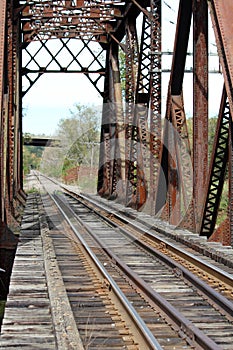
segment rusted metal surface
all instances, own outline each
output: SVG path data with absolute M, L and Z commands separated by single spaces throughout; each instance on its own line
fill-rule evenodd
M 4 65 L 5 53 L 4 49 L 5 41 L 5 35 L 6 13 L 6 1 L 2 1 L 0 5 L 0 11 L 1 15 L 0 20 L 0 106 L 1 110 L 0 119 L 0 126 L 1 130 L 4 130 L 4 113 L 6 105 L 4 103 Z M 4 199 L 5 195 L 4 190 L 5 184 L 4 161 L 4 157 L 1 157 L 0 164 L 0 191 L 1 195 L 0 210 L 0 221 L 4 221 Z M 0 147 L 1 155 L 5 154 L 4 153 L 4 133 L 5 132 L 1 133 L 0 141 Z
M 110 155 L 111 147 L 111 127 L 112 115 L 111 110 L 112 106 L 110 97 L 111 95 L 110 88 L 111 90 L 110 73 L 111 69 L 110 64 L 110 47 L 109 47 L 106 54 L 106 72 L 104 84 L 103 101 L 101 129 L 100 144 L 99 163 L 98 180 L 98 184 L 97 188 L 98 192 L 101 196 L 108 197 L 111 195 L 111 180 L 110 176 L 111 168 L 111 153 Z
M 5 35 L 6 15 L 6 1 L 2 1 L 0 5 L 0 10 L 1 14 L 0 21 L 0 63 L 0 87 L 1 91 L 0 98 L 1 112 L 3 108 L 4 86 L 4 66 L 5 52 L 4 48 L 5 42 Z
M 218 46 L 218 52 L 224 76 L 224 78 L 231 115 L 233 115 L 233 95 L 232 91 L 233 81 L 233 59 L 232 54 L 233 46 L 232 35 L 233 27 L 232 23 L 233 3 L 231 2 L 227 3 L 222 0 L 212 0 L 207 2 L 210 8 L 210 13 L 215 33 L 217 48 Z
M 126 178 L 126 205 L 131 200 L 132 190 L 132 183 L 128 183 L 129 177 L 129 170 L 131 166 L 130 151 L 131 153 L 131 141 L 133 129 L 133 120 L 135 99 L 136 79 L 136 73 L 138 61 L 138 46 L 136 26 L 136 20 L 128 18 L 126 25 L 126 46 L 125 69 L 125 100 L 126 104 L 125 127 L 125 146 L 126 170 L 125 174 Z
M 221 195 L 223 189 L 224 181 L 224 177 L 226 169 L 228 157 L 229 124 L 230 116 L 230 112 L 225 87 L 223 90 L 222 98 L 216 130 L 215 138 L 209 174 L 208 185 L 205 196 L 205 201 L 204 212 L 202 216 L 203 219 L 201 225 L 200 231 L 200 235 L 204 235 L 208 237 L 214 232 L 217 216 Z
M 8 148 L 7 153 L 7 171 L 8 193 L 11 210 L 11 212 L 13 211 L 14 183 L 14 153 L 15 131 L 14 127 L 15 117 L 15 106 L 14 102 L 16 89 L 15 82 L 16 75 L 15 64 L 16 66 L 15 55 L 15 33 L 13 21 L 13 9 L 12 4 L 13 6 L 12 0 L 8 5 L 8 13 L 7 11 L 8 16 L 7 21 L 8 19 L 8 54 L 7 56 L 8 60 L 8 71 L 7 69 L 8 77 L 9 100 L 8 103 L 8 114 L 7 127 L 8 131 L 7 140 L 7 144 Z
M 162 45 L 162 10 L 160 1 L 151 1 L 151 11 L 153 15 L 154 20 L 151 25 L 151 76 L 150 85 L 151 83 L 150 92 L 151 97 L 150 106 L 150 138 L 149 142 L 150 152 L 150 187 L 148 195 L 149 204 L 151 209 L 151 214 L 155 214 L 156 196 L 156 187 L 158 183 L 159 164 L 161 148 L 162 128 L 162 115 L 161 117 L 162 111 L 162 71 L 161 73 L 162 67 L 161 57 Z
M 51 45 L 50 40 L 42 41 L 38 41 L 36 49 L 32 42 L 32 44 L 21 43 L 22 47 L 22 54 L 24 58 L 23 64 L 20 70 L 24 83 L 24 88 L 22 92 L 23 96 L 27 93 L 42 75 L 46 73 L 76 73 L 85 74 L 85 75 L 93 85 L 98 92 L 102 95 L 102 92 L 100 88 L 100 81 L 104 78 L 105 70 L 101 57 L 105 52 L 98 42 L 92 42 L 90 39 L 85 41 L 72 38 L 61 38 L 56 40 L 56 45 Z M 82 56 L 83 52 L 86 52 L 85 65 L 83 61 Z M 41 62 L 41 53 L 44 52 L 43 65 Z M 69 57 L 69 60 L 63 58 L 65 56 Z M 90 68 L 94 65 L 95 69 Z
M 151 161 L 150 147 L 149 120 L 149 107 L 152 73 L 155 73 L 152 69 L 152 57 L 153 53 L 151 53 L 151 29 L 152 21 L 144 14 L 142 25 L 142 32 L 141 41 L 139 52 L 139 57 L 137 75 L 137 80 L 134 99 L 135 101 L 134 115 L 132 119 L 131 136 L 130 160 L 128 164 L 127 202 L 128 201 L 127 205 L 139 209 L 145 204 L 148 198 L 148 185 L 150 185 L 150 159 Z M 159 58 L 156 62 L 158 65 L 161 57 L 158 55 Z M 154 127 L 153 123 L 150 127 Z M 153 15 L 156 17 L 157 13 Z
M 166 117 L 165 127 L 161 159 L 161 166 L 157 192 L 157 197 L 156 212 L 160 210 L 163 205 L 165 205 L 164 209 L 169 221 L 177 226 L 189 210 L 192 196 L 192 177 L 190 159 L 191 153 L 187 130 L 186 117 L 183 102 L 182 89 L 185 66 L 185 60 L 188 44 L 189 34 L 191 23 L 192 5 L 192 1 L 181 1 L 180 4 L 178 16 L 172 66 L 168 91 Z M 166 181 L 167 187 L 167 192 L 159 189 L 164 187 L 164 181 Z M 192 220 L 188 225 L 193 228 L 194 218 L 192 214 Z M 183 205 L 185 214 L 181 212 L 181 205 Z
M 109 1 L 106 3 L 103 1 L 99 2 L 95 1 L 88 2 L 83 0 L 84 1 L 57 1 L 49 2 L 31 1 L 29 4 L 25 1 L 19 1 L 22 7 L 22 17 L 24 40 L 28 42 L 35 40 L 46 40 L 50 38 L 77 37 L 75 38 L 89 39 L 95 37 L 93 40 L 107 41 L 106 36 L 114 32 L 114 26 L 116 23 L 116 19 L 121 18 L 123 14 L 122 11 L 125 5 L 125 2 L 120 0 Z
M 195 215 L 197 230 L 200 226 L 200 220 L 203 203 L 203 190 L 206 186 L 207 173 L 208 169 L 208 50 L 208 11 L 207 2 L 195 0 L 193 13 L 194 27 L 193 31 L 194 39 L 193 49 L 194 53 L 193 97 L 194 101 L 193 114 L 193 188 L 193 195 L 195 210 Z
M 111 195 L 124 198 L 123 188 L 125 181 L 125 139 L 124 135 L 125 131 L 124 119 L 122 101 L 122 95 L 120 79 L 120 72 L 118 54 L 119 47 L 116 43 L 112 43 L 110 50 L 110 93 L 110 97 L 108 102 L 111 115 L 111 125 L 110 154 L 109 154 L 111 161 L 111 172 L 110 176 L 111 182 L 111 190 L 110 188 Z

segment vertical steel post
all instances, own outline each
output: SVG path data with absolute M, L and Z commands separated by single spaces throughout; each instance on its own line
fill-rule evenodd
M 111 44 L 110 57 L 112 84 L 112 92 L 111 101 L 113 112 L 115 116 L 115 131 L 112 137 L 113 158 L 112 163 L 113 168 L 112 175 L 112 185 L 111 194 L 117 197 L 119 200 L 124 201 L 125 195 L 125 125 L 123 109 L 122 102 L 122 94 L 120 78 L 119 57 L 118 59 L 119 51 L 119 45 L 113 41 Z
M 149 195 L 150 213 L 155 215 L 156 188 L 158 184 L 159 163 L 161 148 L 161 111 L 162 85 L 161 87 L 162 69 L 161 57 L 162 55 L 162 25 L 161 0 L 151 0 L 151 11 L 152 15 L 151 30 L 151 63 L 150 94 L 150 180 Z
M 208 6 L 206 0 L 193 0 L 193 31 L 194 53 L 193 58 L 194 62 L 193 65 L 194 69 L 193 76 L 193 193 L 196 219 L 197 231 L 199 231 L 200 223 L 200 219 L 204 198 L 204 193 L 203 189 L 208 185 L 206 183 L 208 167 Z
M 6 54 L 5 49 L 6 51 L 6 30 L 5 32 L 6 26 L 6 0 L 0 1 L 0 106 L 1 110 L 0 121 L 0 155 L 1 153 L 0 162 L 0 222 L 4 220 L 4 201 L 5 195 L 4 191 L 5 185 L 5 178 L 4 163 L 5 165 L 4 156 L 5 152 L 4 151 L 4 94 L 4 86 L 5 78 L 4 70 Z
M 141 41 L 138 66 L 136 91 L 135 92 L 135 105 L 133 123 L 132 128 L 131 145 L 127 189 L 127 197 L 129 200 L 128 205 L 137 209 L 139 209 L 146 203 L 148 186 L 148 176 L 150 163 L 149 150 L 148 118 L 148 110 L 150 95 L 150 76 L 149 72 L 150 66 L 150 50 L 150 45 L 151 39 L 150 35 L 151 23 L 145 14 L 143 17 Z
M 168 91 L 166 117 L 165 121 L 164 140 L 162 148 L 161 163 L 161 168 L 159 172 L 159 177 L 156 202 L 156 213 L 164 207 L 162 211 L 162 217 L 168 219 L 173 224 L 178 225 L 181 219 L 181 195 L 182 193 L 185 210 L 187 210 L 187 189 L 189 185 L 190 168 L 188 160 L 190 157 L 190 148 L 187 131 L 186 118 L 183 103 L 183 82 L 186 58 L 192 14 L 192 0 L 181 0 L 180 2 L 178 15 L 173 59 L 170 79 Z M 160 189 L 167 186 L 167 193 Z
M 130 180 L 131 161 L 130 157 L 131 151 L 131 146 L 133 131 L 133 122 L 135 102 L 136 80 L 136 76 L 138 61 L 138 44 L 136 26 L 136 22 L 134 18 L 132 19 L 128 18 L 126 22 L 126 57 L 125 61 L 126 69 L 125 85 L 126 119 L 126 131 L 125 135 L 126 139 L 125 144 L 126 156 L 125 154 L 126 164 L 126 171 L 125 169 L 126 177 L 126 205 L 131 202 L 132 192 L 132 187 L 133 185 Z
M 15 90 L 14 78 L 15 70 L 15 42 L 14 44 L 15 37 L 13 21 L 13 0 L 8 3 L 8 79 L 9 95 L 8 118 L 8 137 L 7 135 L 8 142 L 7 157 L 8 155 L 7 166 L 7 190 L 8 194 L 7 195 L 9 199 L 9 207 L 7 211 L 8 217 L 7 221 L 10 222 L 13 218 L 11 214 L 13 213 L 14 186 L 14 146 L 15 140 L 14 138 L 15 134 L 14 130 L 15 112 L 14 96 Z
M 125 133 L 124 120 L 123 115 L 122 100 L 118 54 L 118 45 L 114 42 L 109 43 L 108 53 L 106 59 L 106 67 L 105 84 L 103 106 L 103 110 L 101 130 L 101 137 L 99 171 L 98 193 L 103 196 L 109 197 L 118 195 L 122 198 L 124 197 L 125 175 Z
M 103 98 L 102 118 L 101 127 L 100 143 L 99 160 L 98 181 L 97 190 L 99 195 L 108 197 L 110 194 L 110 188 L 109 190 L 110 185 L 109 180 L 110 182 L 110 164 L 109 153 L 110 153 L 109 149 L 110 131 L 109 118 L 110 110 L 109 112 L 110 98 L 109 84 L 110 80 L 110 68 L 109 64 L 110 48 L 109 44 L 106 51 L 105 68 L 105 76 Z

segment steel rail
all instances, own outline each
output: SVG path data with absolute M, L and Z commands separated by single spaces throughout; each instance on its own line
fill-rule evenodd
M 201 347 L 206 350 L 220 350 L 220 347 L 211 339 L 207 336 L 194 325 L 190 320 L 185 317 L 171 305 L 171 304 L 152 288 L 141 278 L 135 273 L 113 253 L 99 240 L 85 222 L 79 217 L 75 213 L 72 208 L 68 208 L 71 214 L 88 232 L 102 248 L 108 255 L 124 272 L 150 299 L 153 302 L 162 310 L 166 313 L 169 317 L 179 328 L 182 334 L 182 331 L 188 339 L 186 339 L 191 345 L 195 345 Z M 102 219 L 106 220 L 104 217 Z M 136 240 L 133 238 L 134 242 Z
M 97 212 L 95 213 L 102 218 L 115 227 L 132 240 L 150 253 L 154 255 L 164 262 L 172 268 L 182 273 L 183 277 L 193 284 L 197 289 L 203 293 L 212 301 L 216 304 L 223 310 L 231 317 L 233 317 L 233 304 L 226 298 L 212 288 L 206 283 L 202 281 L 184 267 L 156 249 L 147 245 L 141 240 L 137 238 L 126 229 L 118 225 L 109 218 L 104 217 Z M 201 265 L 201 268 L 208 268 L 208 271 L 211 271 L 211 267 L 216 268 L 209 263 L 207 267 L 204 262 L 200 263 L 200 259 L 198 259 L 199 265 Z M 231 281 L 231 288 L 233 288 L 232 283 L 232 276 L 228 274 L 228 277 Z M 179 252 L 186 258 L 186 251 L 184 254 L 179 248 Z M 177 249 L 174 245 L 172 245 L 173 251 Z M 222 273 L 218 268 L 218 274 Z M 96 211 L 92 208 L 91 209 L 92 211 Z M 139 229 L 136 226 L 135 229 Z M 144 230 L 142 234 L 145 234 Z
M 183 250 L 173 244 L 169 242 L 165 239 L 160 237 L 154 232 L 149 232 L 146 223 L 139 223 L 145 227 L 142 228 L 136 223 L 129 221 L 130 217 L 123 213 L 121 215 L 115 212 L 114 209 L 110 209 L 87 196 L 83 194 L 78 194 L 75 192 L 70 190 L 67 186 L 62 184 L 57 181 L 46 176 L 42 175 L 55 183 L 59 186 L 64 190 L 75 198 L 80 197 L 92 204 L 96 208 L 106 211 L 110 217 L 105 217 L 105 219 L 112 223 L 111 216 L 115 217 L 122 222 L 130 226 L 135 230 L 141 234 L 153 240 L 155 243 L 163 245 L 166 249 L 190 262 L 193 265 L 198 267 L 213 277 L 218 279 L 222 282 L 226 284 L 231 288 L 233 288 L 233 276 L 210 263 L 208 263 L 197 257 L 193 254 L 189 252 Z M 166 234 L 166 230 L 164 230 L 154 225 L 150 226 L 150 230 L 155 231 Z M 96 214 L 100 215 L 97 210 L 96 210 L 91 207 L 92 210 L 94 210 Z M 89 206 L 87 204 L 83 203 L 84 205 Z M 119 228 L 123 229 L 122 227 Z
M 211 339 L 207 336 L 194 325 L 185 317 L 181 314 L 168 302 L 158 293 L 157 293 L 141 278 L 129 268 L 126 264 L 121 262 L 118 257 L 114 254 L 105 246 L 98 239 L 91 231 L 87 224 L 80 219 L 71 208 L 69 210 L 72 217 L 76 219 L 92 236 L 96 241 L 100 245 L 116 264 L 116 265 L 120 267 L 136 285 L 142 290 L 144 294 L 148 296 L 152 302 L 159 306 L 159 308 L 165 312 L 174 323 L 178 326 L 180 330 L 180 334 L 185 334 L 185 337 L 189 337 L 189 341 L 193 346 L 193 341 L 197 345 L 209 350 L 212 349 L 220 349 L 220 347 Z M 220 296 L 221 302 L 223 301 L 223 305 L 222 309 L 227 310 L 228 306 L 230 306 L 230 316 L 232 316 L 232 309 L 233 305 L 225 298 L 219 294 L 215 292 L 214 295 Z M 178 268 L 178 272 L 185 272 L 185 277 L 191 275 L 188 271 L 178 264 L 173 262 L 172 263 L 174 267 Z M 201 283 L 208 295 L 209 291 L 214 291 L 209 286 L 204 283 Z M 194 285 L 198 280 L 194 275 L 193 277 Z M 107 219 L 103 217 L 97 212 L 98 216 L 105 220 Z M 121 231 L 122 227 L 119 227 L 114 223 L 113 225 L 118 227 Z M 86 207 L 88 208 L 87 204 L 81 203 Z M 88 209 L 95 212 L 92 207 Z M 135 237 L 132 236 L 133 241 L 135 241 Z M 89 201 L 89 197 L 84 199 Z M 170 257 L 167 261 L 171 261 Z M 60 183 L 54 182 L 58 185 Z M 78 198 L 72 196 L 76 199 Z M 167 257 L 164 258 L 167 260 Z
M 88 246 L 86 242 L 77 230 L 74 222 L 73 224 L 71 220 L 62 208 L 58 202 L 59 200 L 57 195 L 49 195 L 59 210 L 70 226 L 92 260 L 98 268 L 100 272 L 103 276 L 108 282 L 111 287 L 111 289 L 116 295 L 124 307 L 127 311 L 128 315 L 129 315 L 136 325 L 139 332 L 143 338 L 150 348 L 157 350 L 162 350 L 162 348 L 156 339 L 131 304 L 125 296 L 112 277 L 108 273 L 104 266 L 100 262 L 96 256 Z M 70 207 L 69 210 L 72 214 L 73 218 L 77 219 L 72 209 Z
M 135 230 L 141 234 L 152 240 L 156 243 L 163 245 L 167 249 L 173 253 L 183 258 L 204 271 L 215 278 L 216 278 L 228 285 L 231 288 L 233 288 L 233 275 L 230 274 L 222 270 L 210 263 L 207 263 L 190 252 L 184 251 L 178 247 L 157 235 L 156 236 L 156 232 L 150 232 L 145 223 L 139 223 L 145 227 L 142 228 L 136 223 L 129 221 L 130 217 L 123 216 L 117 213 L 113 209 L 110 210 L 104 206 L 100 204 L 88 197 L 82 194 L 78 194 L 71 191 L 68 192 L 73 194 L 75 199 L 77 196 L 86 200 L 96 207 L 107 212 L 111 216 L 105 219 L 112 223 L 111 217 L 115 217 L 122 222 L 130 226 Z M 155 231 L 166 234 L 166 230 L 154 226 L 150 226 L 151 231 Z M 96 214 L 100 215 L 97 210 L 95 210 Z M 65 186 L 62 187 L 67 190 Z M 91 208 L 93 211 L 95 209 Z

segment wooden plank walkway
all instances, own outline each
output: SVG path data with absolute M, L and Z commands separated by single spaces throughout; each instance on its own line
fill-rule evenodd
M 11 277 L 10 289 L 7 301 L 0 339 L 0 349 L 42 349 L 57 349 L 49 298 L 44 263 L 43 250 L 38 217 L 38 207 L 35 195 L 29 195 L 27 202 L 28 206 L 26 207 L 21 229 L 20 240 L 18 246 Z
M 12 272 L 9 293 L 7 300 L 1 333 L 0 342 L 0 349 L 15 350 L 23 349 L 70 350 L 83 350 L 83 347 L 66 292 L 62 276 L 57 263 L 53 244 L 40 195 L 35 193 L 28 196 L 21 227 L 20 237 Z

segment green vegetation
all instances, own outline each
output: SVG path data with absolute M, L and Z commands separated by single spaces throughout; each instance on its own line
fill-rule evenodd
M 24 145 L 23 148 L 23 170 L 24 176 L 25 176 L 30 173 L 30 170 L 33 169 L 39 169 L 41 160 L 42 158 L 44 147 L 36 146 L 28 146 Z M 33 137 L 36 136 L 28 133 L 25 133 L 23 136 L 24 140 L 29 140 Z
M 101 119 L 100 112 L 91 106 L 85 106 L 77 103 L 70 112 L 71 116 L 68 118 L 61 119 L 58 125 L 56 138 L 60 140 L 60 147 L 54 147 L 46 148 L 44 152 L 40 168 L 42 172 L 52 177 L 63 179 L 65 182 L 79 185 L 84 184 L 88 189 L 93 188 L 93 182 L 96 191 L 97 174 L 96 169 L 98 169 L 99 157 L 100 124 Z M 86 180 L 80 178 L 80 173 Z M 81 172 L 81 168 L 86 170 Z
M 45 147 L 33 146 L 23 146 L 23 169 L 24 175 L 27 175 L 30 171 L 32 169 L 39 169 L 41 161 L 44 148 Z

